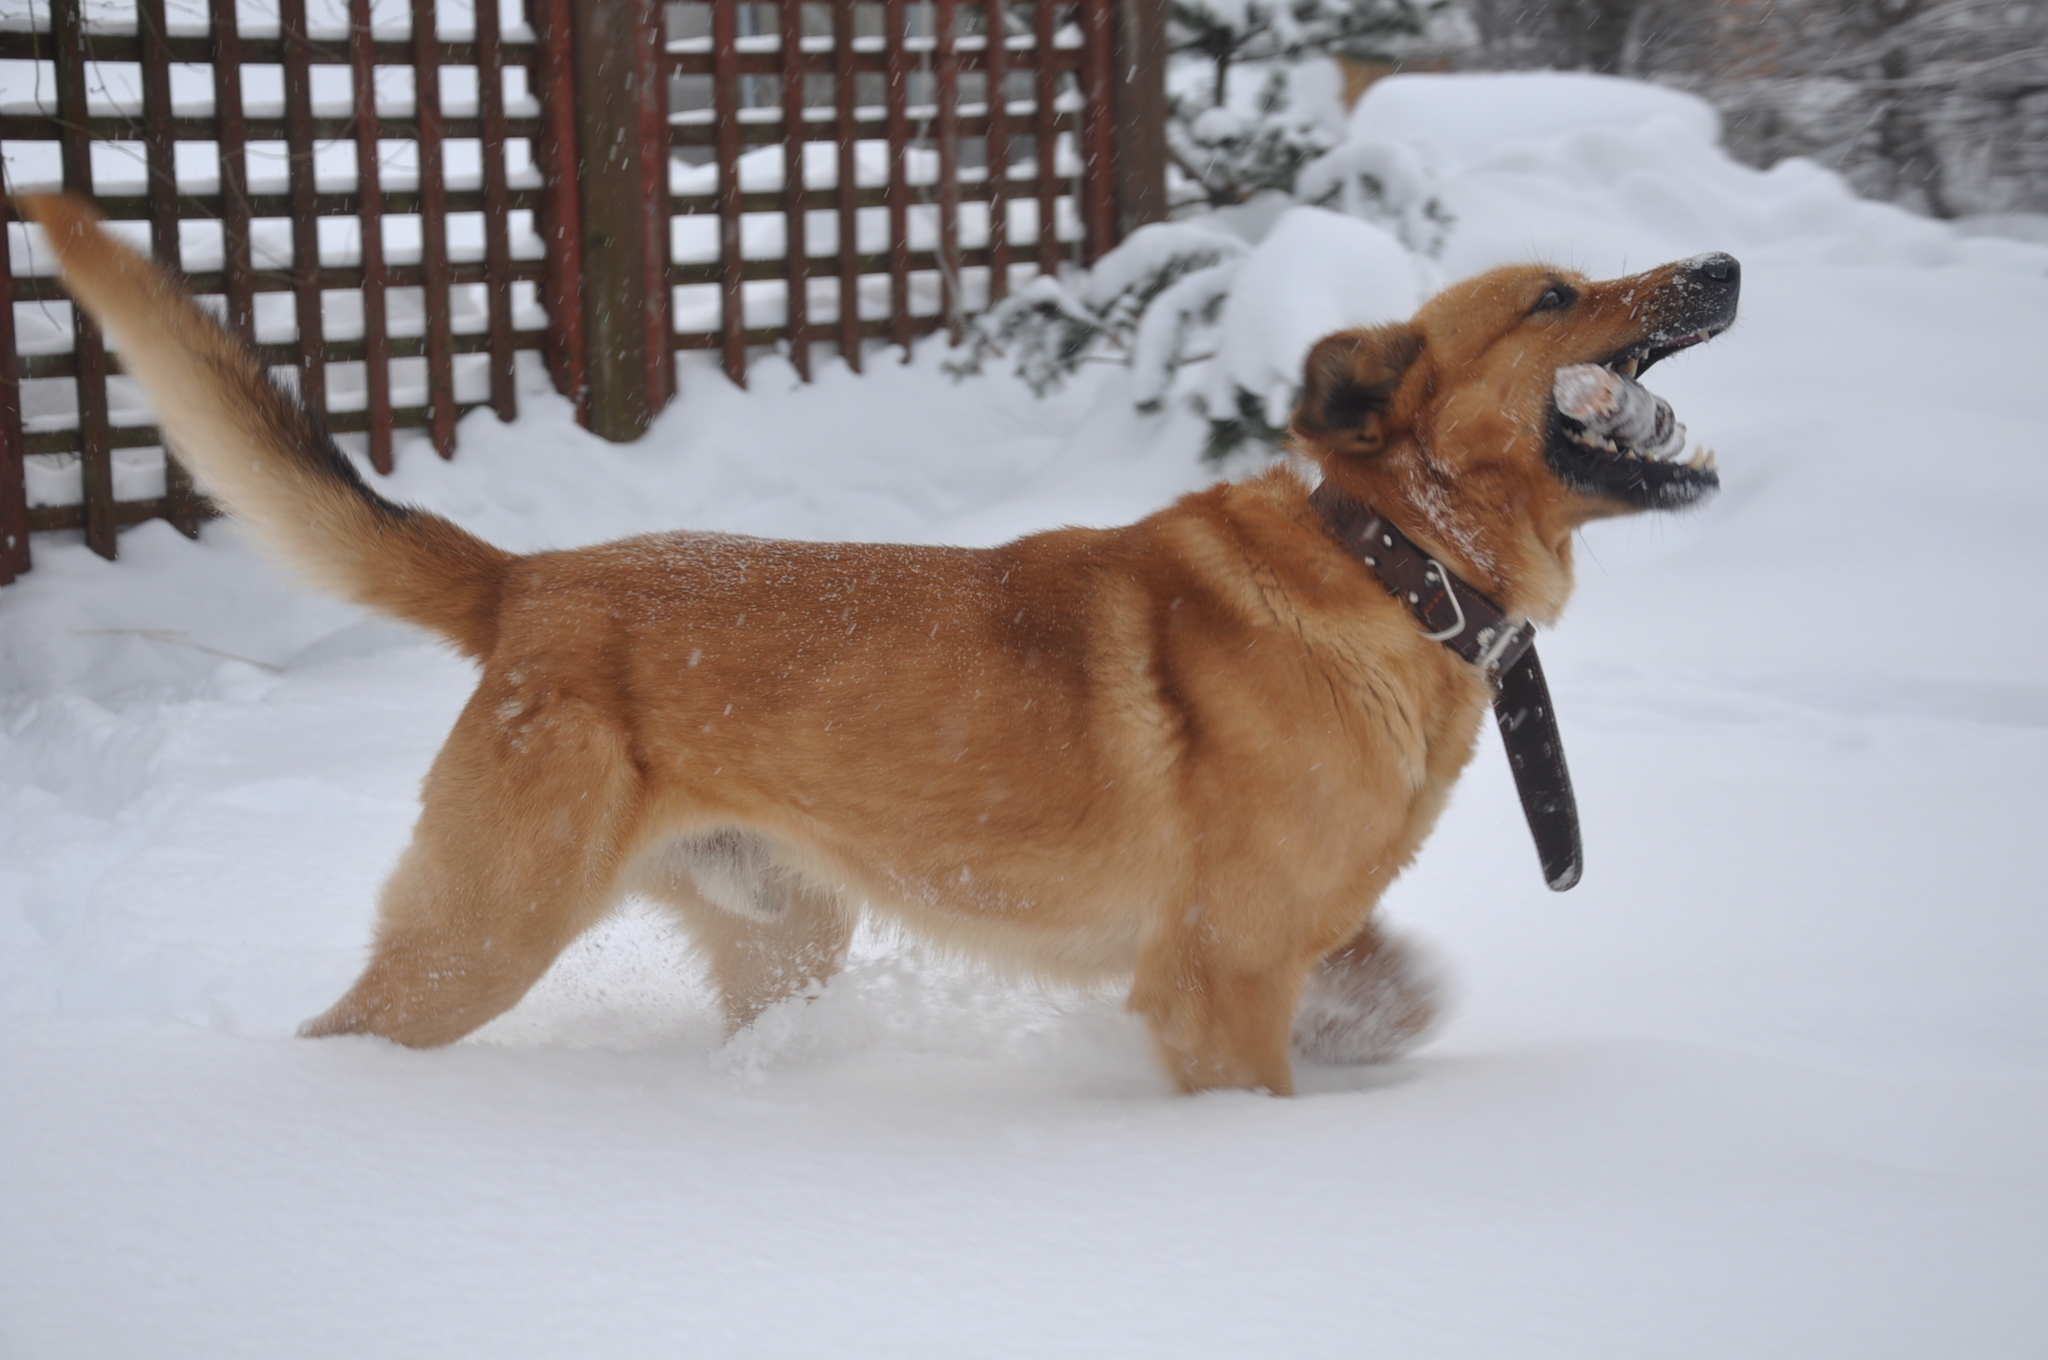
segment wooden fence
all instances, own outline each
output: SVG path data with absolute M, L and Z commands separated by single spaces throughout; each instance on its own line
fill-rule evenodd
M 517 352 L 532 351 L 598 434 L 630 440 L 674 394 L 675 350 L 716 348 L 731 379 L 744 382 L 749 348 L 781 344 L 804 377 L 822 343 L 859 368 L 865 346 L 950 328 L 1036 271 L 1089 260 L 1136 223 L 1163 215 L 1163 5 L 1157 0 L 776 0 L 772 1 L 526 0 L 361 0 L 98 0 L 35 0 L 25 15 L 0 22 L 0 130 L 11 190 L 60 186 L 96 197 L 120 230 L 182 274 L 378 470 L 391 470 L 396 429 L 423 428 L 442 457 L 453 455 L 459 415 L 483 404 L 508 421 L 517 414 Z M 90 322 L 72 310 L 30 231 L 0 219 L 0 583 L 29 567 L 29 530 L 75 529 L 111 559 L 119 526 L 161 516 L 190 535 L 208 512 Z

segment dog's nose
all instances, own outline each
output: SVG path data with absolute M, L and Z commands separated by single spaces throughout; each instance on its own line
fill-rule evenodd
M 1714 252 L 1696 257 L 1687 262 L 1691 272 L 1700 281 L 1717 286 L 1726 287 L 1739 285 L 1741 272 L 1739 262 L 1731 255 L 1721 252 Z

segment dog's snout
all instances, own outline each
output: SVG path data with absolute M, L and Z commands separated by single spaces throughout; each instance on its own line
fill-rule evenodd
M 1741 270 L 1736 258 L 1724 252 L 1716 252 L 1696 257 L 1687 262 L 1691 273 L 1702 282 L 1720 287 L 1739 286 Z

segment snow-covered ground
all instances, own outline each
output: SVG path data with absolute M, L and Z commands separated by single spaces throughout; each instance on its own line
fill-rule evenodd
M 1601 274 L 1722 247 L 1746 264 L 1742 323 L 1649 379 L 1720 458 L 1726 490 L 1699 514 L 1598 526 L 1584 536 L 1579 597 L 1544 649 L 1579 785 L 1589 868 L 1576 892 L 1546 893 L 1492 738 L 1388 914 L 1430 943 L 1453 977 L 1457 1005 L 1436 1041 L 1386 1069 L 1306 1069 L 1301 1099 L 1171 1095 L 1118 996 L 1022 989 L 876 934 L 831 988 L 724 1044 L 694 961 L 657 920 L 631 910 L 581 943 L 523 1004 L 469 1042 L 437 1052 L 290 1036 L 360 965 L 376 886 L 407 835 L 417 784 L 472 675 L 417 634 L 296 592 L 221 524 L 194 547 L 157 523 L 125 533 L 116 566 L 55 535 L 0 601 L 0 1346 L 6 1356 L 1368 1356 L 1413 1357 L 2042 1356 L 2048 1333 L 2048 649 L 2032 594 L 2048 577 L 2048 449 L 2041 410 L 2048 248 L 1974 237 L 1851 198 L 1809 166 L 1758 174 L 1721 159 L 1668 92 L 1403 79 L 1376 92 L 1354 127 L 1406 149 L 1454 220 L 1436 268 L 1448 276 L 1539 254 Z M 779 535 L 989 542 L 1044 524 L 1127 520 L 1202 482 L 1200 421 L 1183 406 L 1139 417 L 1123 370 L 1102 364 L 1044 403 L 1002 376 L 950 383 L 931 352 L 803 387 L 771 361 L 743 395 L 697 365 L 653 435 L 631 449 L 594 442 L 531 380 L 517 426 L 471 417 L 454 464 L 407 447 L 394 489 L 519 549 L 683 524 Z M 1312 295 L 1324 265 L 1308 252 L 1293 285 Z

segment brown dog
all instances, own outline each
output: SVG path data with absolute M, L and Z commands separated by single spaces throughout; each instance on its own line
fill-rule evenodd
M 1306 987 L 1323 997 L 1313 1042 L 1337 1057 L 1348 1050 L 1327 1022 L 1397 973 L 1371 920 L 1376 900 L 1417 851 L 1472 751 L 1490 693 L 1482 672 L 1439 644 L 1333 534 L 1290 469 L 1211 488 L 1124 529 L 1050 531 L 990 550 L 783 542 L 684 532 L 518 558 L 376 494 L 255 361 L 153 265 L 103 234 L 86 204 L 45 196 L 22 205 L 49 233 L 70 286 L 153 398 L 168 436 L 214 496 L 276 554 L 322 588 L 437 631 L 482 665 L 481 681 L 428 775 L 416 834 L 384 891 L 372 958 L 361 978 L 306 1034 L 374 1033 L 417 1046 L 452 1042 L 515 1004 L 565 946 L 631 893 L 666 902 L 707 952 L 732 1026 L 835 971 L 863 905 L 1003 968 L 1079 983 L 1124 979 L 1179 1085 L 1291 1091 L 1290 1039 Z M 1543 267 L 1503 269 L 1449 288 L 1408 324 L 1330 336 L 1311 353 L 1294 433 L 1337 491 L 1380 512 L 1517 620 L 1554 621 L 1572 588 L 1572 531 L 1590 519 L 1695 500 L 1718 485 L 1710 468 L 1657 461 L 1586 434 L 1552 403 L 1557 370 L 1589 362 L 1623 375 L 1726 327 L 1735 313 L 1735 261 L 1712 255 L 1604 284 Z M 1394 1030 L 1420 1027 L 1419 997 L 1394 995 Z

